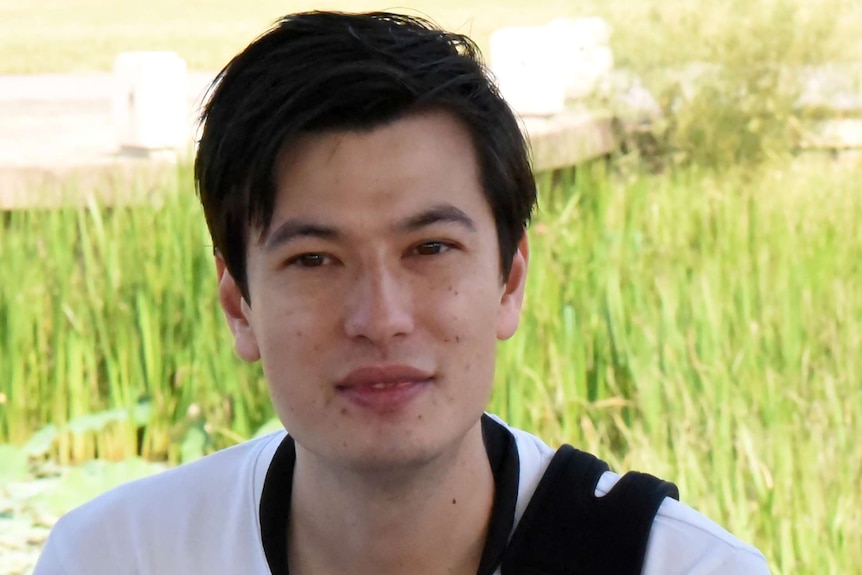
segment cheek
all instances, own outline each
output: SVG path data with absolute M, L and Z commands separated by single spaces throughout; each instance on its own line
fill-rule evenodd
M 320 365 L 325 355 L 323 341 L 321 335 L 322 325 L 320 321 L 315 322 L 313 310 L 293 311 L 269 309 L 256 326 L 261 355 L 261 364 L 277 409 L 282 414 L 298 403 L 297 399 L 311 396 L 312 383 L 316 381 L 315 374 L 319 377 Z
M 291 302 L 280 301 L 270 297 L 267 301 L 271 303 L 256 310 L 254 330 L 261 345 L 261 351 L 264 358 L 275 359 L 281 354 L 289 353 L 309 337 L 308 321 L 301 306 Z
M 499 307 L 496 303 L 499 296 L 492 286 L 484 287 L 470 284 L 445 290 L 445 297 L 429 306 L 429 313 L 438 329 L 438 336 L 454 356 L 459 358 L 459 367 L 466 372 L 476 372 L 477 376 L 486 374 L 481 372 L 493 371 L 496 349 L 496 327 Z

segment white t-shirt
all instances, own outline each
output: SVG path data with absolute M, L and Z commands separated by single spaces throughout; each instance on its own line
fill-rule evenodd
M 261 539 L 260 501 L 270 462 L 287 434 L 280 432 L 229 448 L 187 465 L 118 487 L 65 515 L 52 530 L 33 575 L 203 574 L 212 575 L 262 575 L 271 573 Z M 769 572 L 763 555 L 690 507 L 671 499 L 662 501 L 649 535 L 643 575 L 765 574 Z M 514 521 L 516 526 L 555 451 L 535 437 L 516 428 L 508 428 L 515 438 L 519 467 Z M 620 477 L 608 471 L 601 476 L 595 495 L 604 496 Z

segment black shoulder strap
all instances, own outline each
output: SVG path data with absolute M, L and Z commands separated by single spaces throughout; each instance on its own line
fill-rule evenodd
M 537 488 L 512 538 L 501 565 L 501 575 L 636 575 L 641 573 L 649 534 L 655 514 L 665 497 L 679 498 L 676 486 L 645 473 L 631 472 L 622 477 L 604 497 L 595 497 L 595 489 L 601 475 L 608 470 L 607 464 L 591 455 L 565 444 L 555 454 Z

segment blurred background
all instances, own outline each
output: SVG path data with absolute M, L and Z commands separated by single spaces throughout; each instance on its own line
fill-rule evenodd
M 858 573 L 862 560 L 862 102 L 862 0 L 653 0 L 413 1 L 408 7 L 374 2 L 106 0 L 0 0 L 0 573 L 29 573 L 48 530 L 59 515 L 107 488 L 279 428 L 259 367 L 239 362 L 217 304 L 210 242 L 195 195 L 190 168 L 194 118 L 205 86 L 229 59 L 285 13 L 307 9 L 390 10 L 422 15 L 476 40 L 531 137 L 541 205 L 530 231 L 532 260 L 524 320 L 516 337 L 500 345 L 496 388 L 489 410 L 555 444 L 565 442 L 595 453 L 618 470 L 641 469 L 678 483 L 684 500 L 764 551 L 775 574 Z M 161 128 L 170 102 L 178 103 L 179 145 L 147 144 L 143 127 Z M 143 50 L 173 53 L 158 73 L 145 72 L 153 60 L 121 60 Z M 145 97 L 154 97 L 156 113 L 141 111 Z

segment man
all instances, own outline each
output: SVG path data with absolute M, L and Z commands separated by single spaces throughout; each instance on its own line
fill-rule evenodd
M 595 460 L 560 457 L 534 437 L 483 414 L 493 382 L 496 342 L 514 334 L 521 310 L 528 259 L 526 229 L 536 198 L 524 140 L 515 119 L 488 79 L 468 38 L 439 31 L 423 20 L 388 14 L 306 13 L 289 16 L 235 57 L 217 78 L 206 109 L 194 174 L 215 248 L 219 297 L 241 358 L 262 363 L 276 410 L 287 431 L 228 449 L 181 468 L 119 488 L 70 513 L 59 522 L 47 543 L 36 574 L 180 573 L 330 575 L 596 573 L 767 573 L 763 556 L 693 510 L 658 492 L 652 510 L 634 511 L 650 492 L 604 470 Z M 616 563 L 616 536 L 644 516 L 647 525 L 626 544 L 626 563 Z M 555 502 L 570 500 L 578 482 L 588 486 L 585 504 L 561 519 Z M 567 478 L 560 486 L 545 482 L 542 476 Z M 607 512 L 614 500 L 627 502 Z

